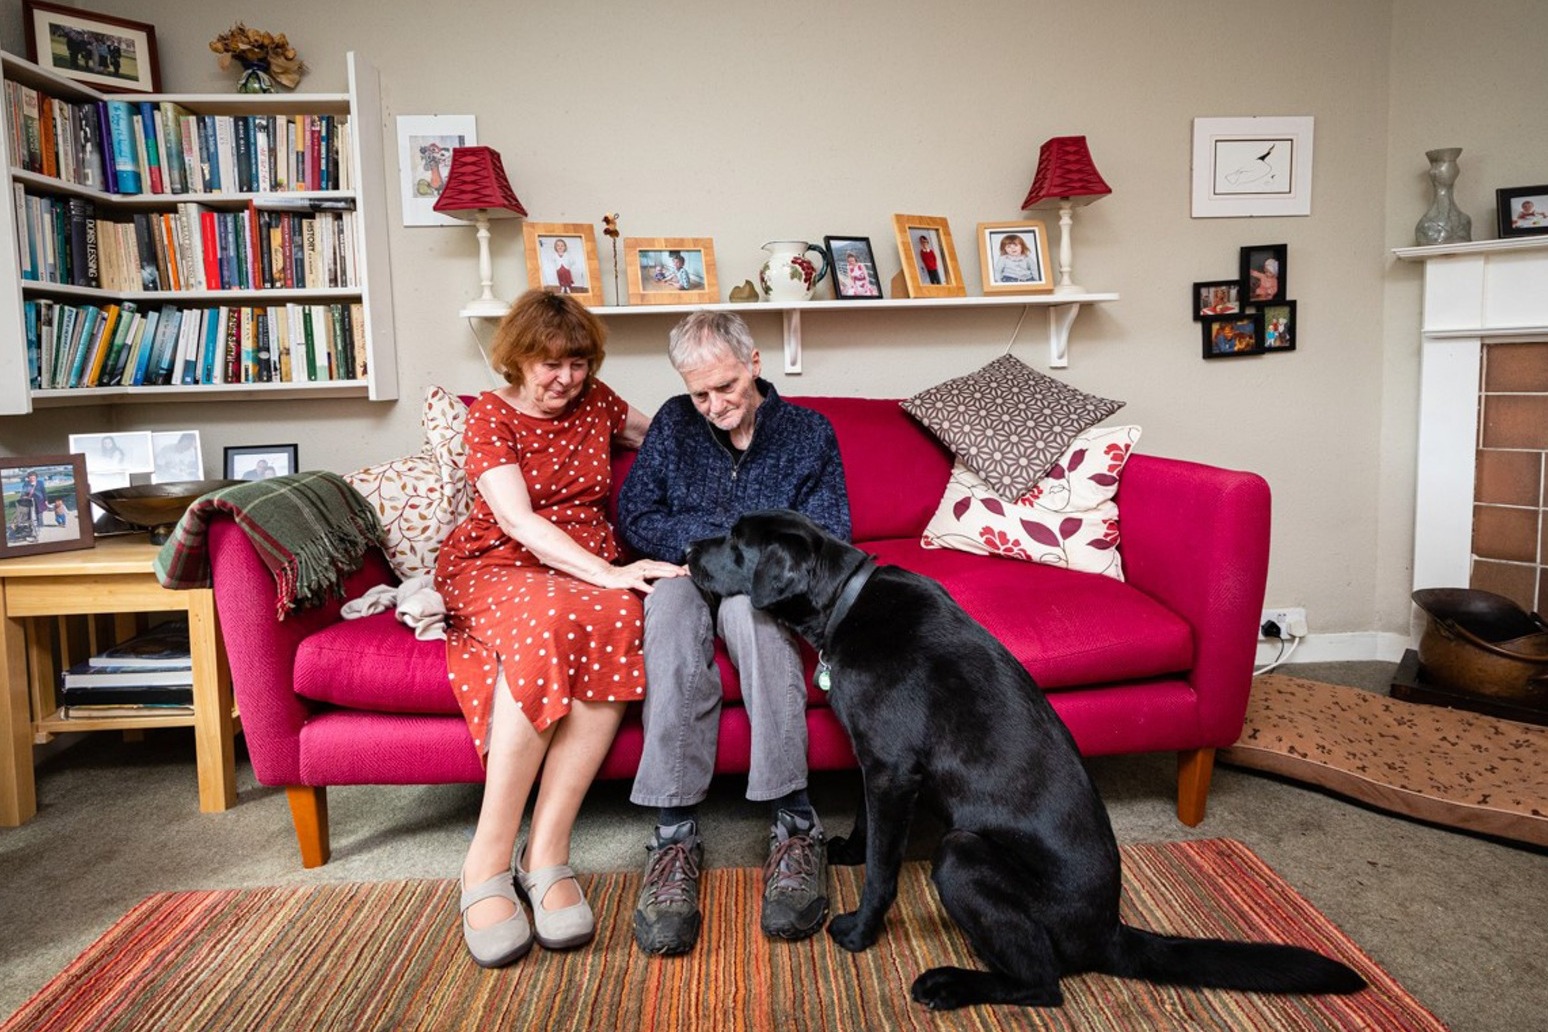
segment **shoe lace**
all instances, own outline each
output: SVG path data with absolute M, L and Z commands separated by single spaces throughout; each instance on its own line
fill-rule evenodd
M 645 885 L 655 903 L 668 905 L 691 902 L 690 889 L 699 877 L 699 868 L 692 851 L 687 843 L 668 843 L 657 848 L 646 875 Z
M 777 840 L 764 866 L 765 885 L 767 890 L 800 891 L 817 873 L 817 844 L 810 835 L 790 835 L 781 827 L 777 833 Z

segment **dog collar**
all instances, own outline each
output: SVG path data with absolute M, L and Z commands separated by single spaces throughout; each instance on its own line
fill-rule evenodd
M 875 562 L 867 556 L 861 564 L 851 573 L 842 587 L 824 629 L 824 645 L 828 644 L 831 640 L 834 630 L 847 614 L 876 568 Z

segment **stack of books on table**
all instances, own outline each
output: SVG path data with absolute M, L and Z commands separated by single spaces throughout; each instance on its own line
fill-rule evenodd
M 78 663 L 63 674 L 61 697 L 64 718 L 139 716 L 192 713 L 192 668 L 187 621 L 176 618 Z

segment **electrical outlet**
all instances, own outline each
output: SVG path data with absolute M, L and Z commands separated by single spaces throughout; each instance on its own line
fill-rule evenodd
M 1271 640 L 1304 637 L 1307 633 L 1306 610 L 1299 607 L 1286 607 L 1282 608 L 1265 609 L 1260 620 L 1260 637 Z M 1278 634 L 1270 634 L 1263 630 L 1271 622 L 1278 630 Z

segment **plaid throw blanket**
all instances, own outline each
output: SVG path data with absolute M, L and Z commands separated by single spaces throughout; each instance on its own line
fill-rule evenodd
M 209 520 L 217 513 L 228 513 L 246 534 L 275 577 L 278 594 L 278 619 L 290 611 L 320 604 L 328 597 L 341 595 L 344 576 L 360 567 L 366 550 L 376 545 L 381 527 L 371 504 L 337 474 L 314 470 L 219 489 L 197 499 L 185 513 L 153 563 L 160 584 L 171 589 L 205 588 L 212 584 L 207 535 Z

